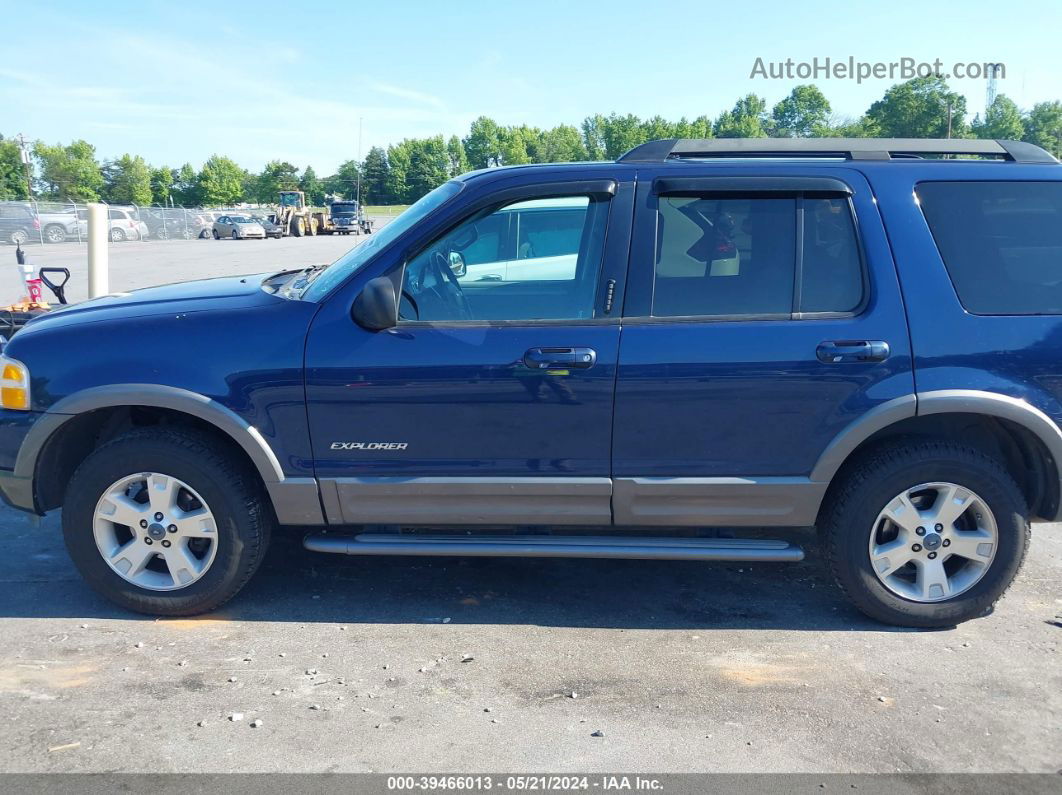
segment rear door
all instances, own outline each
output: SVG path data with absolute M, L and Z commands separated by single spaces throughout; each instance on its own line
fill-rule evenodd
M 714 169 L 679 167 L 640 171 L 635 227 L 618 378 L 614 432 L 614 511 L 617 524 L 702 525 L 768 524 L 803 525 L 812 523 L 826 485 L 814 471 L 825 449 L 848 425 L 877 411 L 909 410 L 914 401 L 908 333 L 894 266 L 870 189 L 862 175 L 849 169 L 787 169 L 786 176 L 730 166 Z

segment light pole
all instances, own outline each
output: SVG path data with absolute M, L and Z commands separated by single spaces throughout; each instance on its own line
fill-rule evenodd
M 31 164 L 30 153 L 23 136 L 20 132 L 18 137 L 20 156 L 24 169 L 27 189 L 27 197 L 32 203 L 33 197 L 31 171 Z
M 360 190 L 361 186 L 362 156 L 362 144 L 363 122 L 363 117 L 359 117 L 358 159 L 357 185 L 356 192 L 356 198 L 359 214 L 361 214 Z

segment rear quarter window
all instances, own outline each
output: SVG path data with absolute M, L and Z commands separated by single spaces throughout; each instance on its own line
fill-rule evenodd
M 916 195 L 962 306 L 970 313 L 988 315 L 1062 315 L 1062 182 L 934 182 L 918 184 Z

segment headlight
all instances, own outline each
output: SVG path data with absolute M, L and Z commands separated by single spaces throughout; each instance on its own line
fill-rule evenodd
M 29 372 L 25 365 L 13 359 L 0 355 L 0 407 L 5 409 L 30 410 L 30 381 Z

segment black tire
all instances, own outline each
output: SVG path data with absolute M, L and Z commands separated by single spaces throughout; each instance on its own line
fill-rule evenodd
M 214 610 L 237 594 L 256 571 L 266 551 L 275 520 L 257 476 L 249 464 L 224 451 L 212 438 L 192 431 L 157 428 L 133 430 L 101 446 L 87 457 L 68 483 L 62 514 L 64 539 L 71 558 L 90 586 L 104 597 L 129 610 L 153 615 L 186 616 Z M 155 591 L 134 585 L 112 570 L 98 550 L 92 531 L 94 514 L 100 497 L 116 480 L 141 471 L 161 472 L 183 481 L 200 494 L 213 512 L 217 529 L 217 550 L 212 564 L 198 580 L 179 590 Z
M 8 237 L 9 241 L 12 245 L 23 245 L 29 242 L 30 236 L 26 230 L 20 229 L 11 232 Z
M 213 228 L 212 233 L 212 235 L 215 240 L 219 240 L 220 236 L 217 230 Z
M 1000 462 L 977 449 L 946 440 L 909 440 L 880 446 L 861 459 L 832 487 L 820 517 L 819 527 L 827 562 L 840 588 L 861 612 L 884 623 L 917 628 L 946 628 L 988 614 L 1019 572 L 1029 543 L 1028 507 L 1018 486 Z M 954 483 L 972 490 L 983 499 L 994 516 L 998 533 L 997 549 L 986 573 L 976 584 L 952 598 L 936 602 L 918 602 L 898 596 L 883 584 L 872 568 L 869 549 L 870 533 L 880 512 L 901 493 L 920 484 L 940 481 Z
M 43 231 L 43 235 L 46 242 L 56 244 L 65 242 L 67 238 L 67 232 L 60 224 L 49 224 Z
M 126 235 L 124 231 L 120 228 L 115 227 L 111 229 L 109 235 L 111 242 L 124 242 L 126 239 Z
M 304 230 L 303 219 L 296 217 L 291 220 L 291 234 L 296 237 L 300 237 L 304 235 Z
M 239 234 L 237 230 L 233 229 L 231 234 L 231 238 L 234 240 L 238 240 L 239 238 Z

